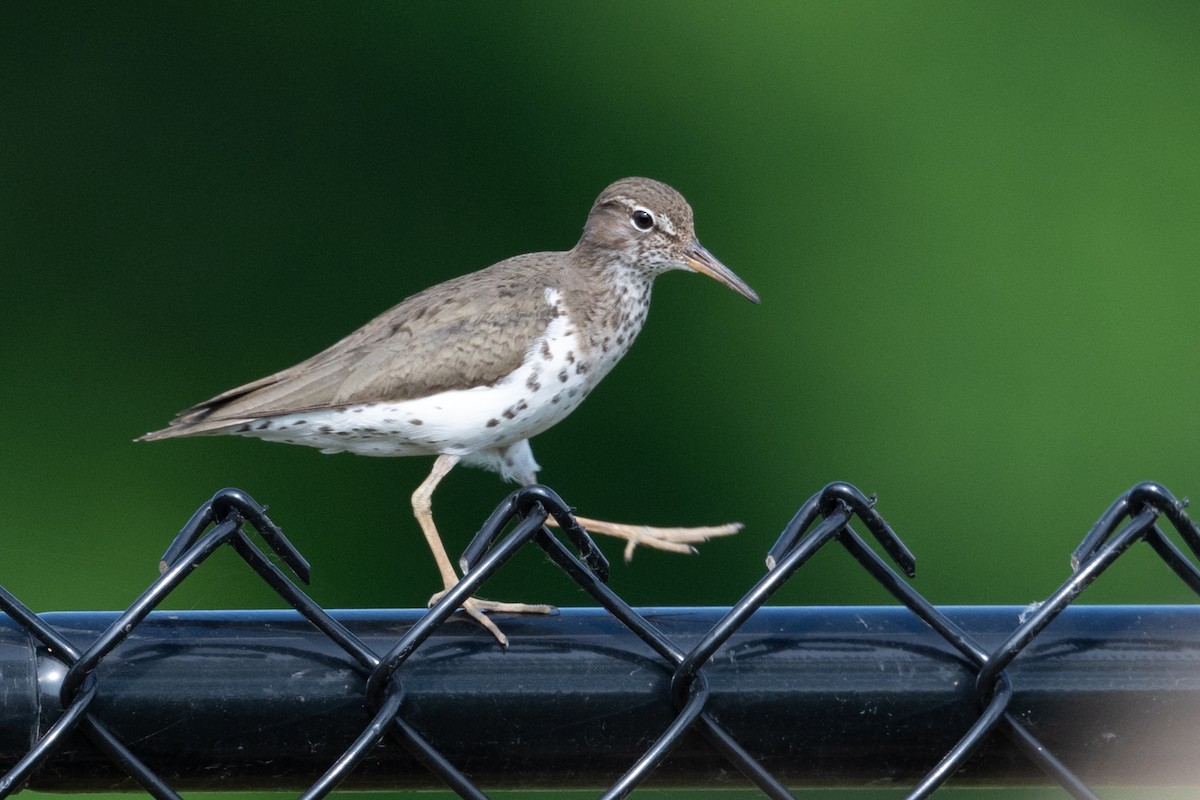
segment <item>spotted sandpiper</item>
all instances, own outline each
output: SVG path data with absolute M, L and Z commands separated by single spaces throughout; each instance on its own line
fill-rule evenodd
M 647 178 L 625 178 L 605 188 L 592 206 L 579 242 L 569 251 L 520 255 L 416 293 L 314 357 L 285 370 L 225 392 L 180 413 L 167 427 L 140 437 L 147 441 L 181 436 L 229 434 L 318 447 L 325 453 L 346 452 L 377 456 L 437 455 L 432 471 L 412 495 L 413 511 L 435 557 L 446 591 L 459 580 L 433 522 L 430 497 L 440 481 L 458 463 L 484 468 L 526 485 L 534 483 L 538 469 L 528 439 L 566 418 L 624 355 L 644 324 L 654 278 L 668 270 L 683 270 L 708 275 L 757 304 L 757 293 L 697 242 L 690 205 L 674 188 Z M 587 530 L 625 539 L 627 560 L 638 543 L 672 551 L 692 552 L 692 543 L 737 532 L 741 524 L 691 528 L 657 528 L 580 518 Z M 550 613 L 549 606 L 493 602 L 471 597 L 462 607 L 505 644 L 507 640 L 485 611 Z

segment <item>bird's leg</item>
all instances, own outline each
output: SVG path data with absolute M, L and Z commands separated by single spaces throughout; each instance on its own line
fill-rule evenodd
M 742 523 L 732 523 L 723 525 L 686 528 L 665 528 L 609 522 L 576 516 L 577 522 L 590 532 L 607 535 L 622 539 L 627 542 L 624 554 L 626 562 L 630 561 L 637 546 L 642 545 L 668 551 L 689 554 L 697 552 L 692 544 L 705 541 L 711 538 L 735 534 L 743 528 Z M 537 484 L 537 473 L 540 468 L 534 459 L 528 440 L 522 440 L 504 450 L 500 455 L 518 481 L 527 486 Z M 545 523 L 559 527 L 553 517 L 548 517 Z
M 623 557 L 628 564 L 637 546 L 641 545 L 672 552 L 691 554 L 697 552 L 693 544 L 713 538 L 735 534 L 744 527 L 742 523 L 732 523 L 716 526 L 662 528 L 649 526 L 609 522 L 576 516 L 577 522 L 590 532 L 612 536 L 627 541 Z M 550 517 L 547 522 L 553 525 L 558 524 Z
M 687 554 L 696 553 L 693 544 L 705 541 L 711 538 L 735 534 L 743 528 L 742 523 L 731 523 L 723 525 L 685 528 L 679 527 L 665 528 L 609 522 L 576 516 L 577 522 L 590 532 L 612 536 L 627 541 L 624 556 L 626 562 L 630 561 L 637 546 L 642 545 L 667 551 Z M 533 457 L 528 440 L 524 440 L 513 445 L 502 453 L 506 461 L 514 470 L 516 478 L 526 486 L 536 483 L 539 468 Z M 554 517 L 548 517 L 546 523 L 558 527 Z
M 432 494 L 440 482 L 459 461 L 459 457 L 443 454 L 437 458 L 429 475 L 419 486 L 412 496 L 411 501 L 414 514 L 431 550 L 446 590 L 453 587 L 459 579 L 440 537 L 433 520 L 431 502 Z
M 412 495 L 412 505 L 414 513 L 436 562 L 445 588 L 431 597 L 427 605 L 432 606 L 460 580 L 455 570 L 433 521 L 431 501 L 432 495 L 438 484 L 460 460 L 458 456 L 443 454 L 438 457 L 429 475 Z M 489 601 L 471 597 L 462 602 L 461 608 L 495 636 L 502 646 L 507 646 L 507 638 L 484 612 L 491 611 L 518 613 L 552 614 L 557 612 L 553 606 Z

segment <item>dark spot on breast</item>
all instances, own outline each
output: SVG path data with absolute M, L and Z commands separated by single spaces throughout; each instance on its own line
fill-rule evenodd
M 307 420 L 298 420 L 291 423 L 291 426 L 294 427 L 303 426 L 307 424 Z
M 409 424 L 416 426 L 419 426 L 423 424 L 423 420 L 414 418 L 409 420 Z
M 545 360 L 550 360 L 553 358 L 551 350 L 547 341 L 542 341 L 540 347 L 540 352 L 542 356 Z
M 491 418 L 486 424 L 487 427 L 494 427 L 499 424 L 499 420 L 495 418 Z
M 243 424 L 238 426 L 234 429 L 234 433 L 242 433 L 246 432 L 250 430 L 251 426 L 247 423 L 248 424 Z
M 511 420 L 514 419 L 516 415 L 513 409 L 510 408 L 505 410 L 502 414 L 503 418 Z
M 516 412 L 521 412 L 527 409 L 529 404 L 524 400 L 520 400 L 516 407 Z
M 587 373 L 588 369 L 587 365 L 581 361 L 580 363 L 576 364 L 575 369 L 576 374 L 582 375 Z
M 268 420 L 264 420 L 257 423 L 254 429 L 259 431 L 266 430 L 270 429 L 272 423 Z
M 344 437 L 349 435 L 350 432 L 345 430 L 340 430 L 336 432 L 336 435 Z
M 322 434 L 329 434 L 333 432 L 332 426 L 328 425 L 321 425 L 318 430 Z
M 526 384 L 527 388 L 533 392 L 537 392 L 540 388 L 540 384 L 537 379 L 537 375 L 536 373 L 527 378 Z
M 561 393 L 554 395 L 551 399 L 551 404 L 558 404 L 561 399 Z
M 575 363 L 575 356 L 573 351 L 568 350 L 565 358 L 568 364 L 572 364 Z
M 558 374 L 558 378 L 560 381 L 565 383 L 568 379 L 568 372 L 564 367 Z
M 365 410 L 364 409 L 363 407 L 356 407 L 351 410 L 355 413 L 361 413 Z M 339 413 L 344 413 L 344 411 L 343 411 Z

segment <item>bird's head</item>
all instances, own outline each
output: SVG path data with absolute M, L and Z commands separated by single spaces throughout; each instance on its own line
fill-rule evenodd
M 604 260 L 616 257 L 627 265 L 644 270 L 652 277 L 669 270 L 677 269 L 706 274 L 755 303 L 759 302 L 758 295 L 741 279 L 700 244 L 695 234 L 692 209 L 682 195 L 670 186 L 651 179 L 634 177 L 620 180 L 610 185 L 599 195 L 588 216 L 583 235 L 575 250 Z

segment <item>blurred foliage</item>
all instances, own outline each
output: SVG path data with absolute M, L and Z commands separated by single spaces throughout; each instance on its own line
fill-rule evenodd
M 669 526 L 744 520 L 741 536 L 707 544 L 695 559 L 648 552 L 614 570 L 613 585 L 634 604 L 731 604 L 762 574 L 764 553 L 800 502 L 831 479 L 848 480 L 869 492 L 919 558 L 918 587 L 935 603 L 1024 603 L 1047 596 L 1068 573 L 1068 554 L 1106 505 L 1135 482 L 1153 478 L 1180 494 L 1200 491 L 1196 319 L 1200 241 L 1200 4 L 1091 2 L 581 3 L 205 3 L 7 4 L 0 11 L 0 198 L 4 380 L 0 384 L 4 584 L 37 610 L 125 607 L 154 576 L 158 555 L 192 510 L 220 486 L 236 484 L 263 502 L 315 565 L 313 595 L 326 606 L 416 606 L 438 586 L 407 503 L 430 459 L 369 460 L 232 438 L 132 444 L 188 404 L 305 358 L 417 289 L 520 252 L 571 247 L 593 198 L 611 179 L 640 173 L 675 184 L 693 203 L 700 239 L 762 294 L 760 308 L 697 276 L 666 275 L 638 346 L 573 417 L 533 442 L 546 481 L 586 515 Z M 775 598 L 789 604 L 888 602 L 842 553 L 823 553 Z M 453 472 L 434 497 L 435 514 L 454 551 L 510 488 L 489 473 Z M 1090 602 L 1190 602 L 1194 599 L 1143 546 L 1084 596 Z M 179 608 L 278 605 L 230 556 L 197 574 L 172 602 Z M 587 600 L 529 552 L 500 577 L 488 596 L 573 605 Z

